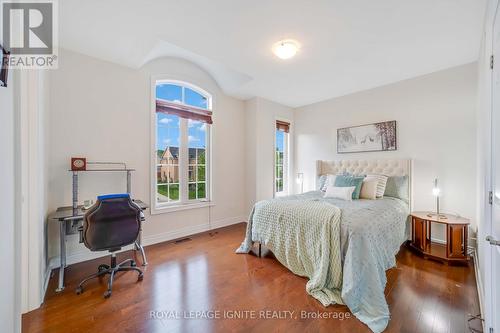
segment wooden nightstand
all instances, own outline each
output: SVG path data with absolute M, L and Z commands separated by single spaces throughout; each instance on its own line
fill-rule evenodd
M 431 212 L 411 212 L 412 228 L 412 239 L 409 244 L 411 248 L 429 258 L 441 261 L 445 263 L 455 262 L 460 263 L 467 263 L 469 259 L 468 250 L 468 227 L 470 223 L 468 219 L 448 214 L 443 214 L 446 218 L 441 217 L 439 218 Z M 437 223 L 445 225 L 446 231 L 446 244 L 437 243 L 431 240 L 431 228 L 433 223 Z

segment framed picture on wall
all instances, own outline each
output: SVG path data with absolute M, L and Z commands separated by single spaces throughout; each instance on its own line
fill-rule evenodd
M 8 73 L 8 62 L 10 53 L 6 50 L 4 49 L 2 45 L 0 45 L 1 55 L 2 55 L 0 67 L 0 87 L 7 87 Z
M 393 151 L 397 150 L 396 120 L 377 123 L 350 127 L 337 129 L 337 153 L 373 152 L 378 151 Z

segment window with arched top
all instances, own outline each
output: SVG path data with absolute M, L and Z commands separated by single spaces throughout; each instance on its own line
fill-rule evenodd
M 210 134 L 212 123 L 212 96 L 202 89 L 189 83 L 171 80 L 153 80 L 153 108 L 152 123 L 154 127 L 153 145 L 154 166 L 153 174 L 152 199 L 155 211 L 167 210 L 173 208 L 187 208 L 191 205 L 198 206 L 206 204 L 211 200 L 210 181 Z

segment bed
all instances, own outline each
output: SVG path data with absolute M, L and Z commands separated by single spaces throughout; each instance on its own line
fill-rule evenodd
M 249 253 L 256 242 L 272 251 L 277 260 L 294 273 L 309 278 L 305 290 L 325 306 L 332 304 L 346 304 L 353 314 L 374 332 L 381 332 L 387 327 L 390 317 L 389 309 L 384 294 L 386 282 L 386 270 L 396 265 L 395 256 L 409 235 L 409 223 L 408 218 L 412 203 L 412 162 L 407 159 L 383 160 L 357 160 L 317 161 L 316 171 L 317 180 L 321 175 L 347 173 L 358 175 L 371 174 L 380 174 L 403 179 L 407 182 L 402 193 L 395 197 L 385 197 L 374 200 L 363 199 L 350 201 L 328 198 L 323 198 L 323 191 L 317 190 L 277 199 L 261 201 L 255 205 L 249 219 L 245 239 L 236 253 Z

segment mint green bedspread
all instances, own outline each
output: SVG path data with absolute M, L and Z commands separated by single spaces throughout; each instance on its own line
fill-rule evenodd
M 248 253 L 252 246 L 253 241 L 259 241 L 271 250 L 277 259 L 295 274 L 309 278 L 306 288 L 307 292 L 321 302 L 324 306 L 337 303 L 343 304 L 340 296 L 342 281 L 342 272 L 340 242 L 340 209 L 326 202 L 305 200 L 288 200 L 283 199 L 261 201 L 256 204 L 250 216 L 245 240 L 237 251 L 239 253 Z
M 245 239 L 236 253 L 249 253 L 254 242 L 260 242 L 271 250 L 278 260 L 295 274 L 309 278 L 305 290 L 325 306 L 332 304 L 346 304 L 353 314 L 374 332 L 382 332 L 387 327 L 390 317 L 389 309 L 384 294 L 386 279 L 385 271 L 396 265 L 395 256 L 407 236 L 407 220 L 409 209 L 408 204 L 399 199 L 386 197 L 376 200 L 364 200 L 346 201 L 335 199 L 324 199 L 322 191 L 314 191 L 303 194 L 277 199 L 261 201 L 255 205 L 249 219 Z

